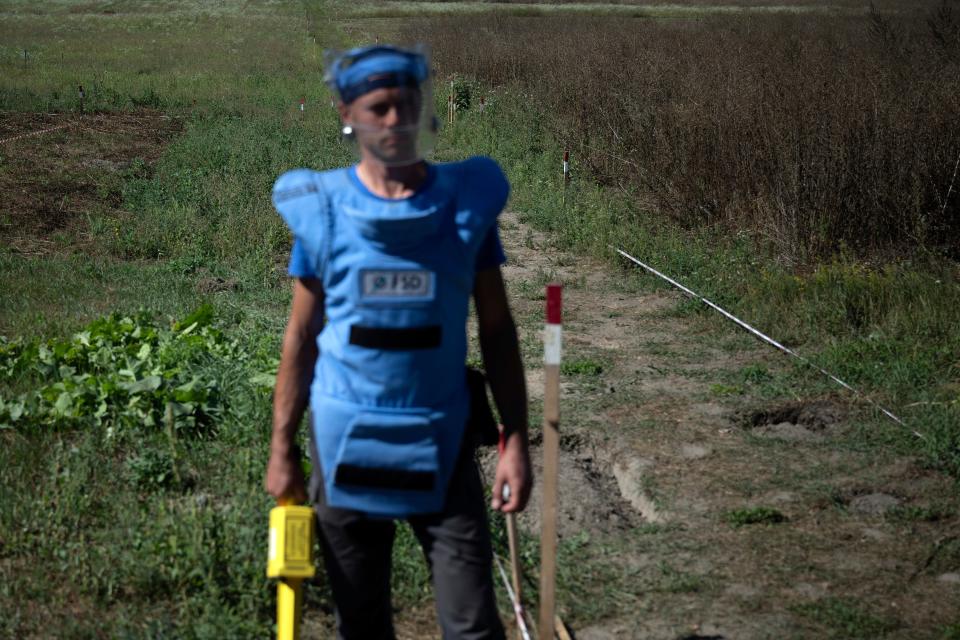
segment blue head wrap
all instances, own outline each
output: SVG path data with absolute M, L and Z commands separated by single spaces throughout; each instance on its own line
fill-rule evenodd
M 328 78 L 331 85 L 337 92 L 344 103 L 349 104 L 358 97 L 375 89 L 401 86 L 418 87 L 428 78 L 429 72 L 426 57 L 420 53 L 388 45 L 377 45 L 355 48 L 345 52 L 335 59 L 328 72 Z

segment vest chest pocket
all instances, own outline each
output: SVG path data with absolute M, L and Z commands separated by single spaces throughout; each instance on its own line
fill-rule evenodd
M 343 488 L 353 487 L 375 490 L 388 490 L 430 492 L 438 485 L 439 453 L 436 430 L 428 415 L 375 412 L 364 412 L 357 415 L 345 430 L 334 464 L 334 483 Z

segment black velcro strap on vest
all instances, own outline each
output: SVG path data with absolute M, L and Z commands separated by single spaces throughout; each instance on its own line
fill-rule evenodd
M 334 480 L 336 484 L 372 488 L 391 489 L 415 491 L 432 491 L 435 484 L 435 473 L 427 471 L 416 471 L 367 467 L 349 464 L 341 464 L 337 466 Z
M 358 325 L 351 325 L 349 344 L 373 349 L 390 350 L 408 350 L 436 348 L 441 345 L 442 327 L 438 325 L 420 327 L 396 328 L 369 327 Z

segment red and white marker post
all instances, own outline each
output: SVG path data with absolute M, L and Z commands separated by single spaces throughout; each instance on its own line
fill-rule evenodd
M 553 640 L 555 631 L 555 595 L 556 573 L 559 438 L 559 373 L 561 358 L 562 337 L 561 320 L 562 285 L 554 283 L 546 286 L 546 322 L 544 334 L 544 366 L 545 380 L 543 422 L 543 478 L 541 538 L 540 605 L 538 633 L 540 640 Z
M 299 109 L 302 114 L 305 110 L 305 103 L 306 99 L 304 95 L 300 100 L 299 103 Z
M 563 172 L 563 179 L 565 186 L 570 179 L 569 151 L 565 150 L 563 154 L 563 160 L 562 164 Z

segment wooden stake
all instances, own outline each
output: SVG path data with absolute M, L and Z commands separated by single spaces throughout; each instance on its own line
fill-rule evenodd
M 543 499 L 542 508 L 539 636 L 539 640 L 554 640 L 555 620 L 555 592 L 556 570 L 558 482 L 559 450 L 559 369 L 561 354 L 561 284 L 547 284 L 546 321 L 544 340 L 545 354 L 544 365 L 545 379 L 543 425 Z
M 572 636 L 560 617 L 555 615 L 555 621 L 557 637 L 561 640 L 572 640 Z
M 520 576 L 521 572 L 517 542 L 516 513 L 507 513 L 506 520 L 511 566 L 511 575 L 514 592 L 518 603 L 522 603 L 522 597 Z M 518 624 L 518 629 L 517 634 L 518 640 L 524 640 Z

